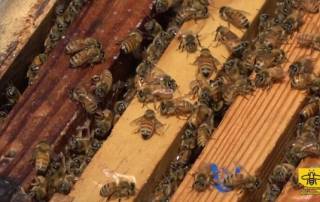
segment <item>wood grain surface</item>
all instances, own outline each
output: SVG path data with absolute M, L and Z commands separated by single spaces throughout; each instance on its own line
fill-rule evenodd
M 238 201 L 261 201 L 262 192 L 267 182 L 266 179 L 275 165 L 283 158 L 284 152 L 293 136 L 294 132 L 293 127 L 297 119 L 297 114 L 306 101 L 307 94 L 301 91 L 291 89 L 288 77 L 281 83 L 276 84 L 269 90 L 258 90 L 251 96 L 245 98 L 241 97 L 237 98 L 235 102 L 229 109 L 219 127 L 214 133 L 213 138 L 204 149 L 199 157 L 173 197 L 172 201 Z M 240 165 L 251 174 L 259 176 L 264 182 L 262 188 L 257 192 L 240 194 L 235 191 L 227 193 L 221 193 L 214 189 L 202 193 L 198 193 L 192 190 L 193 177 L 192 176 L 198 169 L 206 163 L 215 163 L 220 167 L 224 167 L 231 170 Z M 286 71 L 290 64 L 299 57 L 308 55 L 317 59 L 316 66 L 319 72 L 319 54 L 306 49 L 299 48 L 296 41 L 296 34 L 294 34 L 288 42 L 282 47 L 286 53 L 289 61 L 283 67 Z M 309 33 L 315 31 L 320 17 L 317 13 L 317 15 L 308 15 L 304 17 L 305 25 L 300 29 L 299 33 Z M 242 5 L 235 3 L 239 8 Z
M 22 74 L 21 70 L 26 63 L 31 61 L 36 51 L 41 49 L 41 41 L 44 41 L 45 35 L 49 30 L 51 23 L 52 25 L 53 12 L 55 5 L 60 0 L 26 0 L 22 1 L 18 0 L 4 0 L 0 2 L 0 11 L 1 15 L 0 26 L 0 79 L 4 79 L 3 77 L 7 74 L 12 77 L 12 70 L 16 73 L 20 71 L 20 74 Z M 16 65 L 19 60 L 20 67 Z M 33 44 L 29 42 L 33 40 Z M 34 53 L 30 52 L 31 49 Z
M 70 194 L 76 202 L 95 201 L 103 200 L 99 195 L 100 188 L 106 182 L 107 178 L 102 171 L 104 169 L 109 169 L 122 174 L 136 176 L 138 193 L 135 198 L 130 198 L 129 201 L 150 201 L 150 196 L 155 184 L 162 176 L 170 161 L 176 153 L 179 137 L 179 133 L 187 121 L 173 117 L 168 118 L 162 117 L 157 112 L 157 117 L 162 123 L 166 124 L 165 133 L 162 135 L 155 135 L 149 140 L 145 141 L 138 134 L 133 134 L 135 127 L 130 123 L 135 119 L 142 115 L 147 108 L 153 108 L 152 104 L 144 108 L 141 103 L 134 99 L 113 129 L 111 135 L 96 154 Z M 179 91 L 175 95 L 178 97 L 189 92 L 189 84 L 195 77 L 197 67 L 192 64 L 198 54 L 188 54 L 184 52 L 177 51 L 179 43 L 177 39 L 174 39 L 164 53 L 157 64 L 158 67 L 175 79 L 179 87 Z M 181 28 L 180 33 L 192 30 L 194 33 L 198 33 L 200 37 L 201 43 L 204 47 L 210 47 L 211 51 L 222 64 L 229 55 L 224 46 L 213 47 L 214 32 L 218 25 L 226 25 L 226 23 L 221 21 L 218 15 L 218 10 L 212 7 L 210 10 L 210 17 L 206 20 L 200 20 L 196 23 L 192 22 L 185 23 Z M 251 22 L 265 2 L 264 0 L 259 0 L 249 5 L 245 5 L 245 0 L 238 1 L 228 0 L 218 0 L 214 2 L 214 7 L 219 7 L 223 5 L 243 5 L 238 8 L 250 12 L 249 18 Z M 242 37 L 244 33 L 231 27 L 232 31 Z
M 120 40 L 127 36 L 130 31 L 134 30 L 144 17 L 149 13 L 151 1 L 147 0 L 139 1 L 138 5 L 135 0 L 114 1 L 97 0 L 89 2 L 71 26 L 66 34 L 66 36 L 57 46 L 49 57 L 48 61 L 41 70 L 39 80 L 25 91 L 21 98 L 10 113 L 4 126 L 0 132 L 0 154 L 3 155 L 8 151 L 15 151 L 16 155 L 12 161 L 0 162 L 0 175 L 10 176 L 19 182 L 27 183 L 34 175 L 32 162 L 30 161 L 33 149 L 38 142 L 42 140 L 48 140 L 53 146 L 61 140 L 61 135 L 68 136 L 68 128 L 78 121 L 84 116 L 84 112 L 79 111 L 80 107 L 69 99 L 68 94 L 71 89 L 79 85 L 89 86 L 91 75 L 100 73 L 106 68 L 110 68 L 119 54 L 119 48 L 117 44 Z M 64 47 L 69 40 L 87 36 L 91 36 L 96 38 L 100 41 L 104 48 L 106 55 L 104 63 L 97 65 L 92 68 L 87 68 L 73 69 L 69 68 L 69 57 L 64 54 Z M 127 74 L 131 68 L 130 64 L 119 68 L 112 68 L 111 70 L 116 80 L 121 76 Z

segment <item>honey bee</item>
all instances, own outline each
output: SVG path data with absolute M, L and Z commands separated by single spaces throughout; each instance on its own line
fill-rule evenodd
M 89 159 L 93 159 L 92 158 L 101 146 L 102 144 L 102 140 L 100 140 L 93 138 L 87 154 L 86 155 Z
M 281 64 L 285 59 L 285 54 L 283 50 L 279 49 L 271 49 L 273 50 L 269 53 L 261 54 L 256 57 L 256 60 L 254 65 L 257 72 L 263 69 L 268 68 Z
M 150 20 L 144 24 L 144 28 L 146 32 L 154 38 L 155 37 L 162 31 L 163 31 L 163 29 L 161 25 L 154 19 L 152 19 Z
M 160 107 L 159 105 L 161 115 L 170 116 L 175 115 L 179 117 L 180 116 L 185 116 L 191 113 L 193 113 L 192 112 L 194 108 L 192 103 L 188 101 L 181 98 L 176 98 L 178 99 L 169 100 L 165 100 L 160 102 Z
M 291 79 L 291 84 L 292 88 L 300 90 L 302 90 L 306 89 L 312 85 L 317 78 L 316 77 L 313 73 L 299 73 L 301 74 L 294 75 Z
M 145 78 L 147 74 L 148 75 L 149 75 L 151 71 L 151 70 L 154 66 L 154 65 L 151 61 L 147 60 L 143 60 L 138 66 L 137 65 L 136 72 L 139 77 Z
M 90 131 L 89 124 L 90 126 L 90 122 L 88 119 L 84 124 L 83 126 L 77 127 L 77 129 L 76 134 L 71 137 L 68 143 L 67 148 L 67 149 L 73 153 L 78 154 L 85 154 L 88 152 L 91 142 Z M 96 116 L 95 118 L 97 118 Z
M 199 55 L 193 64 L 197 65 L 198 67 L 198 74 L 202 75 L 205 78 L 210 78 L 212 75 L 213 74 L 217 72 L 217 66 L 221 64 L 220 63 L 213 55 L 212 57 L 210 50 L 206 48 L 202 48 L 200 52 L 200 57 Z
M 65 21 L 64 17 L 62 16 L 58 16 L 56 19 L 54 26 L 56 27 L 61 34 L 62 35 L 65 31 L 67 29 L 68 25 Z
M 293 10 L 291 14 L 287 16 L 287 17 L 284 21 L 282 25 L 283 29 L 287 32 L 285 33 L 291 34 L 295 31 L 297 31 L 303 23 L 302 18 L 303 17 L 301 12 L 298 10 Z
M 211 124 L 204 122 L 206 123 L 202 123 L 197 130 L 197 143 L 199 147 L 204 147 L 206 145 L 210 138 L 212 134 L 213 130 L 213 126 Z
M 43 174 L 46 172 L 50 162 L 51 154 L 51 148 L 49 144 L 47 142 L 43 141 L 39 143 L 38 143 L 33 154 L 33 159 L 35 163 L 35 168 L 38 174 Z
M 286 19 L 286 15 L 282 13 L 279 13 L 275 15 L 272 20 L 273 26 L 280 26 L 281 28 L 281 25 L 284 21 Z
M 316 136 L 318 129 L 319 131 L 320 125 L 320 117 L 317 115 L 318 116 L 314 116 L 307 119 L 300 130 L 297 130 L 297 137 L 305 136 L 309 136 L 313 138 L 318 138 Z
M 269 182 L 277 184 L 281 186 L 283 186 L 290 178 L 295 171 L 295 167 L 293 165 L 286 163 L 282 163 L 278 165 L 273 169 L 272 173 L 269 178 Z
M 3 124 L 6 119 L 8 115 L 7 112 L 0 110 L 0 125 Z
M 278 15 L 282 14 L 282 15 L 286 16 L 290 15 L 293 11 L 293 2 L 291 1 L 284 0 L 282 1 L 278 1 L 276 4 L 277 8 L 276 6 L 275 14 Z
M 11 83 L 8 83 L 10 84 L 6 87 L 5 91 L 5 95 L 8 101 L 8 105 L 12 106 L 16 104 L 21 96 L 21 94 L 18 88 L 16 87 Z
M 170 89 L 148 86 L 145 87 L 137 91 L 137 97 L 139 102 L 146 103 L 158 101 L 164 100 L 171 99 L 173 98 L 174 90 Z
M 120 47 L 121 51 L 122 51 L 126 54 L 132 53 L 136 51 L 137 51 L 140 46 L 142 41 L 143 41 L 143 37 L 142 33 L 138 30 L 137 30 L 130 33 L 129 34 L 123 41 L 121 41 Z
M 60 193 L 64 194 L 66 195 L 70 193 L 72 186 L 75 181 L 75 176 L 72 174 L 64 174 L 61 176 L 57 176 L 57 179 L 55 179 L 54 186 L 57 192 Z
M 282 68 L 277 66 L 276 67 L 268 68 L 269 69 L 264 69 L 260 71 L 256 74 L 255 83 L 255 85 L 256 87 L 271 88 L 271 85 L 275 82 L 281 81 L 284 77 L 284 72 Z
M 181 140 L 179 148 L 182 150 L 192 150 L 196 148 L 197 146 L 197 141 L 196 137 L 187 137 L 189 138 L 183 137 L 185 138 L 181 138 L 183 139 Z
M 317 0 L 296 0 L 292 2 L 296 3 L 293 5 L 297 8 L 309 13 L 317 13 L 319 12 L 319 8 L 320 2 Z
M 153 198 L 152 202 L 163 201 L 168 201 L 170 197 L 177 188 L 177 182 L 169 176 L 166 176 L 158 185 L 155 190 L 153 194 Z
M 55 9 L 55 12 L 56 16 L 62 16 L 66 8 L 65 9 L 66 5 L 64 3 L 60 3 L 62 4 L 57 5 Z
M 192 187 L 192 188 L 198 192 L 203 192 L 207 190 L 210 186 L 214 184 L 213 177 L 213 175 L 210 169 L 209 165 L 205 165 L 207 166 L 202 166 L 199 170 L 199 171 L 194 174 L 193 173 L 194 181 Z
M 70 59 L 70 63 L 72 68 L 74 68 L 82 66 L 87 64 L 91 65 L 102 62 L 104 58 L 104 52 L 100 49 L 96 47 L 90 47 L 85 49 L 73 55 Z
M 244 51 L 249 45 L 250 44 L 246 41 L 241 41 L 240 38 L 226 27 L 222 26 L 219 26 L 216 30 L 215 40 L 219 42 L 217 43 L 221 43 L 224 44 L 229 52 L 237 56 L 241 56 Z
M 119 100 L 121 101 L 117 101 L 114 106 L 114 111 L 115 115 L 114 120 L 115 118 L 114 123 L 118 122 L 117 121 L 120 117 L 120 115 L 122 115 L 128 106 L 129 103 L 125 100 Z
M 157 13 L 163 13 L 170 9 L 171 8 L 175 7 L 182 2 L 180 1 L 182 0 L 156 0 L 154 4 L 155 4 L 155 8 Z
M 114 117 L 112 111 L 108 109 L 106 109 L 102 111 L 97 111 L 94 116 L 94 128 L 93 133 L 95 138 L 100 139 L 102 139 L 106 137 L 107 133 L 111 130 L 113 123 L 113 119 Z
M 115 194 L 116 192 L 118 187 L 117 186 L 116 182 L 110 182 L 105 184 L 101 187 L 100 192 L 100 196 L 104 197 L 108 197 L 108 200 L 110 200 L 114 193 Z
M 239 10 L 234 9 L 230 7 L 224 6 L 219 9 L 219 11 L 220 17 L 224 20 L 238 28 L 243 29 L 248 29 L 250 25 L 249 21 L 245 15 L 243 14 L 246 13 L 246 12 Z
M 85 0 L 74 0 L 72 1 L 71 1 L 69 5 L 66 9 L 64 13 L 65 21 L 69 24 L 74 20 L 77 15 L 81 10 L 81 8 L 88 2 Z
M 189 84 L 190 92 L 186 95 L 188 96 L 192 96 L 192 100 L 193 98 L 194 100 L 201 91 L 201 88 L 205 85 L 203 81 L 204 80 L 197 79 L 192 81 Z
M 314 100 L 310 100 L 308 104 L 303 107 L 299 114 L 300 119 L 304 121 L 318 114 L 319 113 L 320 103 L 318 99 L 312 99 Z
M 175 91 L 177 88 L 178 87 L 175 80 L 170 76 L 161 70 L 162 69 L 155 68 L 150 72 L 150 74 L 146 76 L 145 81 L 144 81 L 147 86 L 159 86 L 162 88 L 169 89 Z
M 193 53 L 197 51 L 198 50 L 198 46 L 202 46 L 201 45 L 198 34 L 195 34 L 190 31 L 188 32 L 186 32 L 179 35 L 178 37 L 179 43 L 180 41 L 178 49 L 182 51 L 186 50 L 189 53 Z
M 75 176 L 72 174 L 68 174 L 67 171 L 65 156 L 64 157 L 63 153 L 60 153 L 61 165 L 60 165 L 58 170 L 51 175 L 49 179 L 49 194 L 50 192 L 50 187 L 52 190 L 52 188 L 56 191 L 60 193 L 67 194 L 69 193 L 73 184 L 75 180 Z
M 39 201 L 43 200 L 47 197 L 48 185 L 46 178 L 42 176 L 39 175 L 34 178 L 32 184 L 31 182 L 31 187 L 29 191 L 29 194 L 34 198 Z
M 150 139 L 155 133 L 158 134 L 162 134 L 160 133 L 159 133 L 159 129 L 163 128 L 164 126 L 156 117 L 155 112 L 152 110 L 149 109 L 145 111 L 144 115 L 132 121 L 132 125 L 133 124 L 140 126 L 133 132 L 135 133 L 139 133 L 142 137 L 145 140 Z
M 70 94 L 71 99 L 72 99 L 79 102 L 85 110 L 86 112 L 90 114 L 94 114 L 97 111 L 98 107 L 97 103 L 95 99 L 91 94 L 87 93 L 87 91 L 82 87 L 77 87 L 72 90 Z
M 42 53 L 38 55 L 33 59 L 33 60 L 31 64 L 29 65 L 26 77 L 28 78 L 28 82 L 30 86 L 33 82 L 34 82 L 37 77 L 37 75 L 40 69 L 40 65 L 41 67 L 47 60 L 47 54 L 43 53 Z
M 307 57 L 303 57 L 292 63 L 289 67 L 289 75 L 292 79 L 295 75 L 299 74 L 304 73 L 312 73 L 315 61 L 312 59 Z
M 196 128 L 198 127 L 207 119 L 212 115 L 212 110 L 207 106 L 203 104 L 198 104 L 198 105 L 188 120 L 188 125 L 192 126 Z
M 182 166 L 187 165 L 190 159 L 191 155 L 192 152 L 189 150 L 180 150 L 178 153 L 178 154 L 175 159 L 171 164 L 171 166 L 175 167 L 178 166 Z
M 91 79 L 91 80 L 93 87 L 93 91 L 96 97 L 97 97 L 100 99 L 101 99 L 105 98 L 107 94 L 108 94 L 112 87 L 113 80 L 112 73 L 107 69 L 106 69 L 99 75 L 94 75 Z
M 242 69 L 244 75 L 249 75 L 254 70 L 254 66 L 256 59 L 256 58 L 258 54 L 256 52 L 249 49 L 246 49 L 243 53 L 239 66 L 240 65 Z
M 260 42 L 265 48 L 266 49 L 270 50 L 279 48 L 282 43 L 282 37 L 284 37 L 280 34 L 276 33 L 276 29 L 275 31 L 274 28 L 269 29 L 271 30 L 260 32 L 258 36 L 258 40 L 260 40 Z
M 107 200 L 119 199 L 124 198 L 128 198 L 135 195 L 136 191 L 136 184 L 134 180 L 130 179 L 131 180 L 117 176 L 115 176 L 113 181 L 110 181 L 103 185 L 100 190 L 100 196 L 101 196 L 108 199 Z
M 276 201 L 277 197 L 280 195 L 281 191 L 280 187 L 278 185 L 274 184 L 272 184 L 268 183 L 267 186 L 266 190 L 263 194 L 262 197 L 262 201 L 265 202 L 271 202 Z
M 230 173 L 225 176 L 222 181 L 223 185 L 232 189 L 242 189 L 252 191 L 256 190 L 260 187 L 261 183 L 261 182 L 257 177 L 249 175 L 245 175 L 241 173 L 233 173 L 235 174 Z
M 118 190 L 117 195 L 116 193 L 117 198 L 128 198 L 135 195 L 136 191 L 136 187 L 134 182 L 122 181 L 120 181 L 118 186 Z
M 298 42 L 301 47 L 311 48 L 318 51 L 320 50 L 320 35 L 316 34 L 299 34 L 297 38 Z
M 75 158 L 71 159 L 70 160 L 69 164 L 70 172 L 74 174 L 76 176 L 80 176 L 83 171 L 86 167 L 88 162 L 86 161 L 86 157 L 83 155 L 77 155 Z
M 77 39 L 69 42 L 66 46 L 65 52 L 70 55 L 74 54 L 87 48 L 96 48 L 100 49 L 102 48 L 100 43 L 94 38 L 90 37 L 86 37 L 88 38 L 81 39 Z
M 258 27 L 259 33 L 260 33 L 268 29 L 273 25 L 271 20 L 271 16 L 270 15 L 266 13 L 263 13 L 259 15 L 259 22 Z

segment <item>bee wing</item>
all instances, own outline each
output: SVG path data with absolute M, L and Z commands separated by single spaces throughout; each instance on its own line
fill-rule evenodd
M 120 178 L 115 171 L 114 171 L 110 169 L 106 168 L 102 170 L 102 171 L 107 178 L 112 179 L 112 181 L 116 182 L 116 184 L 119 184 Z
M 248 12 L 243 10 L 235 9 L 234 10 L 245 15 L 252 15 Z
M 221 65 L 220 61 L 216 58 L 213 56 L 213 60 L 215 65 L 217 66 Z
M 159 135 L 163 135 L 167 129 L 169 127 L 163 127 L 166 125 L 162 123 L 158 120 L 156 119 L 153 121 L 155 121 L 154 125 L 155 124 L 156 133 Z
M 130 122 L 130 125 L 132 126 L 139 125 L 137 124 L 141 123 L 142 120 L 144 120 L 144 116 L 143 115 L 139 117 Z

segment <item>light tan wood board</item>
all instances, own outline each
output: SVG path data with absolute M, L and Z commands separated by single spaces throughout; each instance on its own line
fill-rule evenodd
M 214 133 L 213 139 L 208 143 L 173 197 L 172 201 L 217 201 L 221 202 L 226 201 L 238 201 L 243 195 L 235 191 L 226 193 L 222 193 L 218 192 L 214 189 L 202 193 L 198 193 L 192 190 L 193 178 L 191 174 L 196 172 L 200 167 L 206 163 L 214 163 L 221 167 L 231 170 L 240 165 L 252 175 L 257 175 L 266 181 L 262 182 L 265 187 L 267 178 L 276 163 L 279 163 L 280 157 L 283 153 L 289 140 L 294 135 L 290 127 L 297 117 L 296 116 L 306 100 L 307 94 L 301 91 L 291 89 L 287 75 L 285 79 L 281 84 L 276 84 L 269 90 L 257 90 L 253 95 L 246 98 L 238 97 L 229 109 L 219 127 Z M 283 66 L 287 72 L 288 67 L 293 61 L 302 56 L 308 55 L 317 59 L 317 63 L 315 66 L 320 71 L 319 53 L 315 52 L 311 55 L 311 51 L 306 49 L 299 48 L 296 41 L 297 32 L 291 38 L 285 46 L 281 47 L 285 50 L 289 61 Z M 317 29 L 315 27 L 320 18 L 319 14 L 315 15 L 308 15 L 304 17 L 305 23 L 298 33 L 309 33 Z M 243 201 L 261 201 L 262 190 L 244 195 Z
M 1 14 L 0 27 L 0 79 L 14 60 L 21 50 L 26 44 L 28 40 L 37 29 L 40 24 L 43 20 L 48 14 L 54 6 L 58 0 L 16 0 L 2 0 L 0 3 L 0 12 Z
M 150 185 L 154 184 L 155 175 L 162 175 L 166 166 L 171 152 L 178 147 L 173 143 L 177 144 L 178 134 L 187 121 L 175 117 L 167 118 L 157 115 L 157 118 L 167 126 L 163 135 L 156 135 L 149 140 L 145 141 L 138 135 L 133 133 L 135 127 L 129 124 L 135 119 L 142 115 L 147 108 L 142 108 L 142 104 L 134 99 L 113 129 L 111 135 L 94 157 L 89 165 L 86 169 L 70 194 L 70 196 L 75 197 L 75 202 L 99 201 L 103 199 L 99 195 L 100 187 L 108 180 L 102 171 L 104 169 L 110 169 L 123 174 L 135 176 L 137 183 L 137 189 L 141 191 L 138 196 L 141 200 L 152 191 Z M 169 46 L 161 58 L 157 65 L 161 69 L 174 78 L 179 86 L 179 90 L 176 94 L 177 97 L 186 94 L 189 90 L 189 82 L 195 79 L 196 66 L 192 65 L 199 53 L 195 54 L 188 54 L 177 51 L 179 43 L 175 38 Z M 194 32 L 199 32 L 201 43 L 205 47 L 213 44 L 214 32 L 219 25 L 228 25 L 219 18 L 217 8 L 211 8 L 211 17 L 206 20 L 200 20 L 196 23 L 192 22 L 185 23 L 181 29 L 181 33 L 191 30 Z M 248 4 L 246 0 L 216 0 L 213 6 L 218 8 L 224 5 L 229 5 L 249 12 L 248 18 L 251 22 L 265 2 L 265 0 L 258 0 Z M 229 55 L 224 45 L 216 47 L 209 48 L 222 64 Z M 241 37 L 244 33 L 232 27 L 230 29 Z M 148 108 L 154 108 L 150 104 Z

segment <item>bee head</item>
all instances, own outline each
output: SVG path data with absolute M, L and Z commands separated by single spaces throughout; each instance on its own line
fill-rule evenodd
M 268 76 L 266 72 L 260 71 L 256 74 L 255 85 L 255 86 L 260 87 L 264 85 L 267 75 Z
M 219 10 L 219 14 L 222 15 L 224 15 L 225 11 L 227 8 L 226 6 L 222 6 Z
M 297 74 L 299 70 L 299 65 L 296 63 L 294 63 L 290 65 L 289 68 L 289 75 L 291 78 Z
M 270 16 L 268 14 L 264 13 L 263 13 L 259 16 L 260 22 L 264 22 L 268 20 Z

